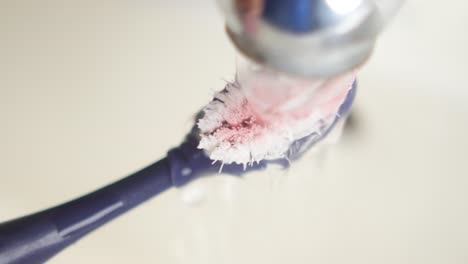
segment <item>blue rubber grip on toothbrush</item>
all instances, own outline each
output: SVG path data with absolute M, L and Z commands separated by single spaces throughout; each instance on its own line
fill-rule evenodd
M 43 263 L 84 236 L 149 199 L 174 186 L 182 186 L 194 179 L 206 175 L 210 175 L 218 171 L 218 167 L 212 165 L 212 161 L 207 157 L 203 151 L 197 148 L 198 142 L 198 130 L 194 127 L 185 140 L 180 146 L 169 151 L 167 157 L 123 179 L 75 200 L 41 212 L 0 224 L 0 264 L 30 264 Z M 347 114 L 355 97 L 356 83 L 354 83 L 339 111 L 339 115 L 320 137 L 314 138 L 314 144 L 324 137 L 333 128 L 340 118 Z M 262 169 L 266 167 L 269 162 L 277 163 L 282 161 L 263 161 L 244 170 L 242 165 L 234 164 L 225 165 L 223 169 L 224 173 L 240 176 L 249 171 Z

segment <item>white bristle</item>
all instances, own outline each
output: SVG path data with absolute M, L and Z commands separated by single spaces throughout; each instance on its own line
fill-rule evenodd
M 201 132 L 201 139 L 198 147 L 205 150 L 211 159 L 221 161 L 222 165 L 234 163 L 246 166 L 259 161 L 286 158 L 292 142 L 319 131 L 324 122 L 333 122 L 338 108 L 342 101 L 354 78 L 354 74 L 349 74 L 331 82 L 320 89 L 315 89 L 323 84 L 323 80 L 314 82 L 285 78 L 269 71 L 256 72 L 241 80 L 227 84 L 224 90 L 216 93 L 213 100 L 204 108 L 204 117 L 198 121 L 198 126 Z M 324 97 L 329 97 L 326 102 L 333 102 L 333 105 L 323 103 Z M 341 86 L 338 92 L 335 91 L 337 86 Z M 315 98 L 322 95 L 322 98 Z

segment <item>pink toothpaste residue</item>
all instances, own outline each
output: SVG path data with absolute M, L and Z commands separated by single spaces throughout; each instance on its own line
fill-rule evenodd
M 248 165 L 258 161 L 286 158 L 286 154 L 292 142 L 319 131 L 323 122 L 331 124 L 334 120 L 341 104 L 344 100 L 348 91 L 351 87 L 355 77 L 354 71 L 329 81 L 313 81 L 283 76 L 268 70 L 263 69 L 249 72 L 232 83 L 228 84 L 225 89 L 215 94 L 214 100 L 207 105 L 204 110 L 205 116 L 197 122 L 201 132 L 199 148 L 204 149 L 212 160 L 228 164 L 234 163 Z

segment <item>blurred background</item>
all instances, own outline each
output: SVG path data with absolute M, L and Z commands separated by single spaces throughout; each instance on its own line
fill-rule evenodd
M 468 263 L 468 167 L 464 164 L 468 147 L 468 94 L 466 72 L 468 67 L 467 2 L 458 0 L 444 1 L 414 0 L 407 2 L 379 40 L 375 53 L 359 76 L 359 89 L 352 122 L 338 144 L 313 151 L 286 171 L 276 168 L 239 179 L 222 175 L 199 180 L 186 188 L 167 192 L 84 239 L 53 259 L 50 263 L 330 263 Z M 118 179 L 162 157 L 170 147 L 177 145 L 191 126 L 193 116 L 235 73 L 235 51 L 225 35 L 223 19 L 213 0 L 197 1 L 99 1 L 54 1 L 0 0 L 0 222 L 63 202 Z

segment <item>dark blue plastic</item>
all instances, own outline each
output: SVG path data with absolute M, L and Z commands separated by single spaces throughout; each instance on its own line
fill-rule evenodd
M 169 151 L 167 157 L 121 180 L 75 200 L 38 213 L 0 224 L 0 264 L 28 264 L 43 263 L 74 242 L 110 221 L 149 199 L 174 186 L 181 186 L 200 176 L 213 174 L 219 170 L 219 166 L 212 165 L 212 161 L 197 147 L 198 141 L 198 131 L 195 127 L 181 145 Z M 354 98 L 356 88 L 354 86 L 341 106 L 339 115 L 331 126 L 326 127 L 320 138 L 314 138 L 313 144 L 327 134 L 338 120 L 348 112 Z M 224 165 L 223 172 L 235 175 L 241 175 L 248 171 L 262 169 L 269 163 L 265 161 L 248 168 L 246 172 L 240 164 Z M 301 153 L 296 153 L 295 158 Z
M 16 220 L 0 224 L 0 263 L 42 263 L 66 247 L 85 235 L 151 197 L 171 187 L 172 183 L 168 158 L 166 158 L 124 179 L 78 199 L 48 210 Z

